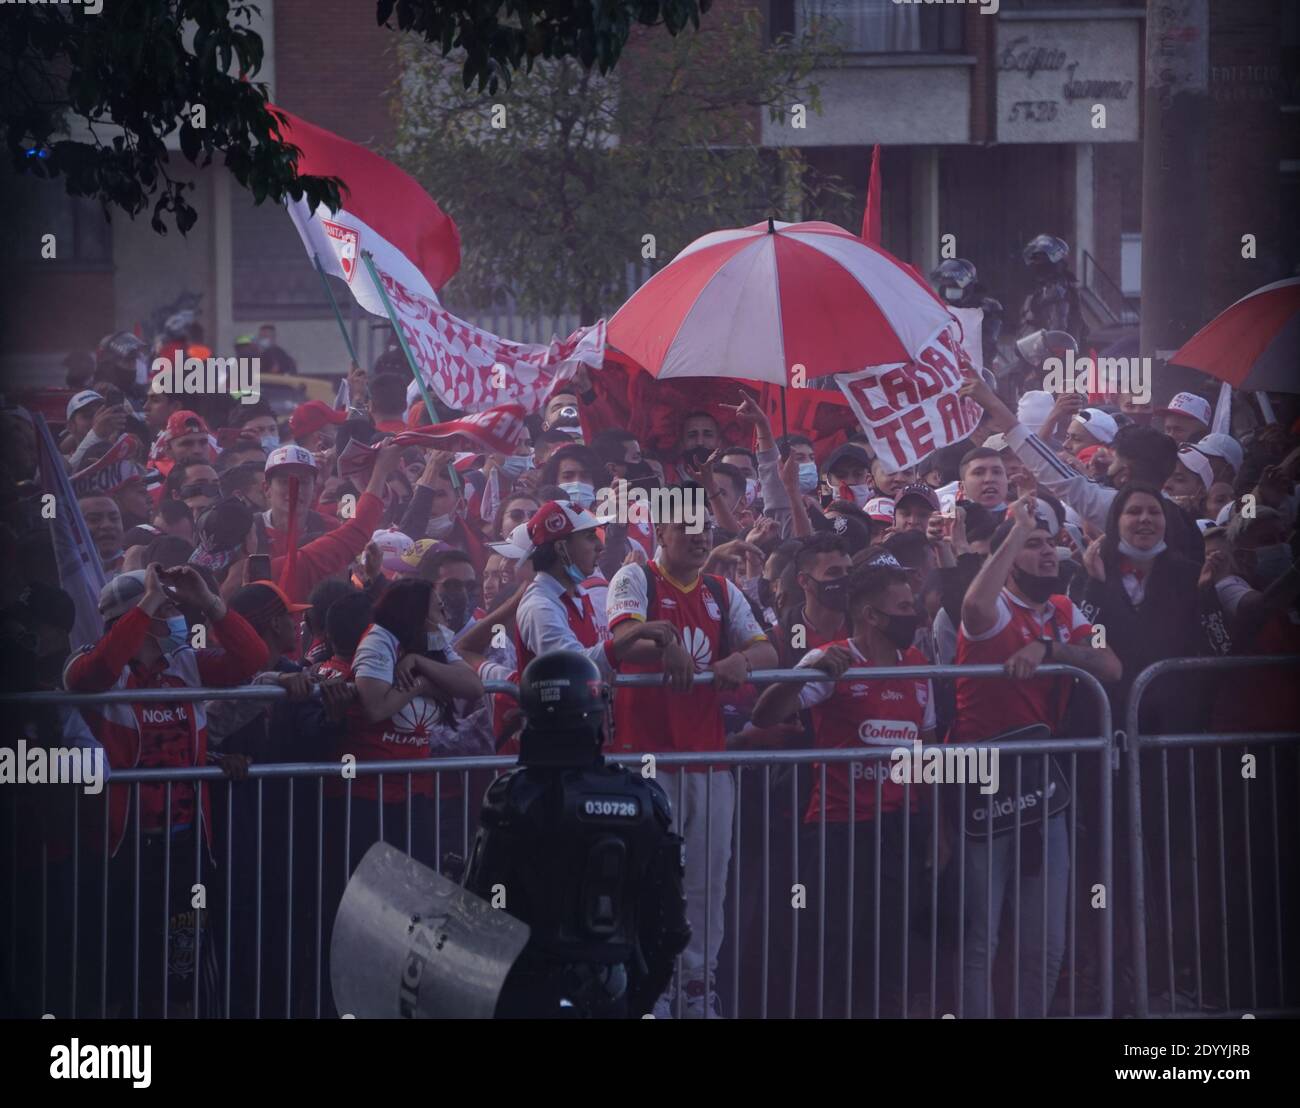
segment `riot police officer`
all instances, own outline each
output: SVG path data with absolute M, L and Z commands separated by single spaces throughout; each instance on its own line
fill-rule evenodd
M 1020 337 L 1038 330 L 1066 332 L 1073 337 L 1080 349 L 1086 348 L 1087 327 L 1082 315 L 1077 280 L 1068 267 L 1069 246 L 1063 239 L 1047 234 L 1040 234 L 1024 246 L 1022 257 L 1035 285 L 1023 303 L 1020 322 Z
M 996 360 L 1000 352 L 998 342 L 1003 324 L 1004 309 L 1000 302 L 987 294 L 986 288 L 979 280 L 975 265 L 964 257 L 943 260 L 930 275 L 932 284 L 940 298 L 949 306 L 963 308 L 979 308 L 983 310 L 981 345 L 984 368 L 996 373 Z
M 637 1017 L 648 1013 L 669 982 L 675 959 L 690 939 L 683 889 L 684 857 L 681 837 L 671 832 L 671 809 L 663 788 L 634 770 L 607 764 L 600 751 L 608 736 L 611 694 L 594 663 L 577 652 L 559 651 L 541 655 L 528 664 L 520 680 L 520 704 L 526 719 L 518 767 L 496 780 L 487 791 L 464 887 L 486 900 L 504 895 L 504 909 L 530 927 L 530 940 L 508 975 L 495 1011 L 498 1017 Z

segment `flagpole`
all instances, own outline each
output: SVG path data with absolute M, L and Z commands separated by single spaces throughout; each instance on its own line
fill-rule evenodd
M 436 425 L 440 422 L 434 407 L 432 399 L 420 373 L 387 293 L 374 267 L 372 257 L 369 251 L 362 251 L 361 256 L 384 307 L 424 402 L 432 424 Z
M 360 366 L 354 346 L 343 321 L 340 310 L 335 297 L 329 285 L 324 271 L 317 253 L 313 253 L 313 260 L 330 302 L 341 333 L 350 355 L 352 365 Z

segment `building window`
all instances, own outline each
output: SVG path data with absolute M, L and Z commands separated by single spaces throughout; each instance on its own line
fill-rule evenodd
M 231 206 L 232 224 L 232 308 L 235 318 L 273 317 L 281 320 L 325 318 L 333 313 L 317 272 L 283 205 L 269 202 L 255 206 L 242 190 L 233 190 Z
M 107 270 L 112 266 L 112 240 L 111 227 L 100 204 L 94 199 L 73 197 L 66 192 L 64 179 L 46 180 L 28 176 L 12 179 L 12 226 L 22 230 L 8 244 L 18 262 L 85 270 Z M 51 259 L 43 254 L 44 238 L 48 233 L 54 235 L 54 255 Z
M 961 51 L 963 44 L 961 7 L 898 3 L 893 0 L 793 0 L 795 29 L 799 32 L 807 31 L 815 24 L 831 27 L 842 48 L 849 53 L 889 54 L 898 53 L 931 53 Z M 781 17 L 774 11 L 773 24 L 779 28 Z

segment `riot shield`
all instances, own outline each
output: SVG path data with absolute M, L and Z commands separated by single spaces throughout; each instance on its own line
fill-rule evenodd
M 331 945 L 331 980 L 336 1007 L 341 1014 L 365 1018 L 491 1018 L 508 972 L 529 940 L 528 926 L 382 841 L 370 847 L 348 884 L 336 916 Z

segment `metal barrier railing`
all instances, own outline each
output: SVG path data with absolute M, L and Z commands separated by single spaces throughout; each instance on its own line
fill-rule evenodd
M 1070 812 L 1032 823 L 1015 804 L 1014 826 L 994 840 L 992 796 L 986 794 L 985 835 L 963 834 L 969 799 L 962 788 L 916 787 L 929 801 L 913 806 L 913 780 L 903 781 L 900 808 L 885 810 L 883 773 L 865 769 L 893 757 L 891 747 L 653 754 L 688 843 L 688 896 L 703 949 L 702 965 L 679 965 L 676 1011 L 682 1015 L 690 983 L 702 981 L 706 998 L 727 977 L 732 1014 L 879 1014 L 897 1000 L 899 1015 L 990 1014 L 1010 962 L 1010 1014 L 1049 1014 L 1063 974 L 1069 987 L 1058 1006 L 1076 1016 L 1081 969 L 1095 978 L 1095 1016 L 1113 1013 L 1114 913 L 1085 913 L 1075 887 L 1079 864 L 1079 754 L 1097 758 L 1096 850 L 1085 886 L 1112 887 L 1114 746 L 1108 698 L 1096 678 L 1071 666 L 1049 665 L 1037 675 L 1069 677 L 1087 688 L 1099 714 L 1095 737 L 975 744 L 1013 761 L 1018 796 L 1025 758 L 1046 788 L 1052 755 L 1069 760 Z M 10 982 L 39 965 L 29 993 L 73 1015 L 97 1006 L 100 1016 L 169 1014 L 168 973 L 177 957 L 174 891 L 216 885 L 220 936 L 213 936 L 213 904 L 196 905 L 181 947 L 192 968 L 188 1015 L 329 1014 L 326 951 L 330 901 L 370 840 L 358 819 L 374 817 L 373 831 L 443 866 L 449 844 L 469 853 L 472 774 L 495 775 L 515 763 L 508 757 L 457 757 L 355 763 L 355 780 L 378 779 L 374 803 L 356 795 L 352 776 L 326 796 L 326 783 L 340 780 L 339 762 L 253 764 L 247 781 L 224 783 L 221 767 L 114 770 L 94 822 L 83 818 L 84 796 L 72 799 L 69 837 L 39 843 L 40 867 L 18 865 L 18 808 L 13 809 L 12 904 L 21 886 L 40 901 L 23 960 L 11 915 Z M 80 706 L 98 703 L 282 698 L 283 689 L 258 686 L 245 689 L 154 689 L 85 694 L 16 694 L 0 702 Z M 201 814 L 206 788 L 226 832 L 211 847 L 223 855 L 224 883 L 212 882 L 199 829 L 184 840 L 143 828 L 142 790 L 161 788 L 161 828 L 171 828 L 177 803 Z M 875 786 L 871 819 L 858 820 L 858 771 L 848 773 L 848 821 L 807 820 L 801 787 L 814 777 L 825 799 L 828 771 L 841 764 L 858 765 Z M 915 678 L 1009 679 L 998 665 L 849 669 L 839 681 Z M 105 842 L 111 838 L 109 794 L 127 790 L 133 817 L 117 854 L 83 844 L 83 830 L 96 822 Z M 751 673 L 751 683 L 827 681 L 825 673 L 775 669 Z M 815 912 L 773 910 L 815 884 Z M 98 916 L 99 944 L 83 967 L 81 933 Z M 50 953 L 66 936 L 72 954 L 50 980 Z M 827 853 L 833 838 L 848 879 L 836 888 Z M 959 819 L 951 857 L 941 858 L 945 825 L 954 811 Z M 405 782 L 403 800 L 380 804 L 386 777 Z M 147 907 L 162 951 L 141 951 Z M 145 851 L 161 867 L 161 887 L 146 889 Z M 1092 966 L 1078 964 L 1081 931 L 1097 944 Z M 774 835 L 773 805 L 788 808 L 789 833 Z M 625 675 L 617 685 L 659 685 L 658 675 Z M 998 942 L 999 922 L 1009 913 L 1010 956 Z M 286 804 L 268 809 L 266 792 L 282 783 Z M 127 905 L 129 928 L 109 914 L 110 900 Z M 218 977 L 201 988 L 201 966 L 212 963 Z M 911 905 L 925 893 L 930 907 L 917 919 Z M 645 756 L 634 752 L 610 759 L 640 766 Z M 772 953 L 788 941 L 788 958 L 778 967 Z M 297 917 L 306 917 L 307 939 L 295 938 Z M 1041 857 L 1037 873 L 1021 873 L 1034 853 Z M 513 693 L 512 684 L 490 684 L 487 691 Z M 67 883 L 66 893 L 53 890 L 52 874 Z M 900 897 L 897 918 L 885 893 Z M 787 865 L 792 895 L 783 891 Z M 66 926 L 52 937 L 56 917 Z
M 1225 792 L 1222 755 L 1224 746 L 1268 746 L 1271 754 L 1269 793 L 1273 871 L 1272 898 L 1279 1005 L 1272 1011 L 1294 1013 L 1300 1006 L 1295 997 L 1287 1004 L 1283 915 L 1284 895 L 1280 855 L 1287 838 L 1279 833 L 1277 746 L 1286 743 L 1300 743 L 1300 731 L 1179 734 L 1142 734 L 1139 723 L 1144 698 L 1153 681 L 1189 672 L 1300 668 L 1300 655 L 1164 659 L 1146 668 L 1133 680 L 1125 715 L 1125 731 L 1118 735 L 1126 755 L 1128 837 L 1134 1006 L 1137 1016 L 1150 1016 L 1147 852 L 1150 836 L 1144 833 L 1145 816 L 1159 817 L 1162 869 L 1158 905 L 1163 926 L 1163 958 L 1168 1001 L 1167 1015 L 1206 1014 L 1220 1016 L 1233 1011 L 1270 1014 L 1259 1007 L 1250 794 L 1247 788 L 1241 793 L 1242 838 L 1232 840 L 1245 846 L 1241 860 L 1246 887 L 1244 928 L 1250 989 L 1250 1005 L 1232 1005 L 1228 878 L 1231 871 L 1225 825 Z M 1201 880 L 1204 863 L 1199 846 L 1197 751 L 1214 750 L 1216 833 L 1214 837 L 1218 899 L 1218 958 L 1221 962 L 1221 1005 L 1207 1005 L 1201 919 Z M 1176 856 L 1187 861 L 1191 900 L 1193 1011 L 1180 1012 L 1176 961 L 1174 876 Z M 1187 750 L 1187 824 L 1182 833 L 1171 825 L 1170 751 Z M 1142 754 L 1147 751 L 1160 753 L 1160 786 L 1158 804 L 1143 796 Z

